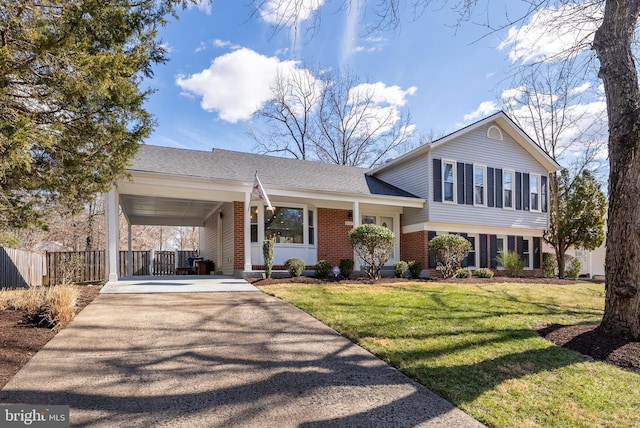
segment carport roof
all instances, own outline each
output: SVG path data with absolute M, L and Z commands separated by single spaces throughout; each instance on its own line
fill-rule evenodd
M 370 195 L 377 195 L 418 198 L 418 197 L 368 174 L 370 169 L 331 164 L 265 155 L 219 149 L 208 151 L 202 151 L 147 145 L 142 145 L 128 168 L 129 172 L 143 172 L 235 182 L 252 182 L 256 171 L 265 187 Z

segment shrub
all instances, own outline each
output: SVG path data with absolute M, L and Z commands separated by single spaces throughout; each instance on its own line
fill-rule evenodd
M 332 267 L 330 263 L 325 260 L 321 260 L 316 263 L 314 267 L 315 271 L 315 276 L 319 278 L 327 278 L 330 274 L 332 271 Z
M 340 270 L 341 272 L 341 276 L 345 278 L 349 278 L 354 268 L 354 261 L 350 259 L 341 259 L 339 265 Z
M 393 252 L 395 237 L 392 231 L 386 227 L 373 224 L 365 224 L 352 228 L 349 234 L 349 239 L 357 255 L 362 259 L 367 275 L 372 279 L 376 280 L 380 278 L 380 272 L 385 263 L 389 260 Z
M 422 271 L 423 267 L 422 262 L 414 260 L 409 262 L 408 263 L 408 269 L 412 278 L 419 278 L 420 274 Z
M 305 267 L 305 264 L 303 260 L 299 258 L 288 258 L 284 263 L 285 268 L 289 273 L 293 277 L 299 277 L 302 273 Z
M 543 252 L 542 257 L 543 271 L 543 275 L 548 278 L 552 278 L 557 276 L 558 268 L 557 260 L 555 254 L 546 252 Z
M 263 254 L 264 258 L 265 274 L 266 278 L 271 278 L 273 265 L 274 253 L 274 244 L 273 240 L 268 239 L 268 240 L 263 241 Z
M 475 275 L 479 277 L 480 278 L 491 278 L 494 276 L 494 272 L 491 269 L 487 268 L 480 268 L 475 271 Z
M 429 243 L 429 250 L 433 255 L 437 265 L 441 270 L 444 278 L 450 278 L 454 277 L 458 268 L 460 268 L 462 260 L 468 255 L 471 245 L 469 241 L 460 235 L 448 234 L 433 237 Z
M 79 291 L 76 286 L 55 286 L 48 289 L 46 295 L 46 305 L 44 309 L 44 318 L 47 323 L 57 329 L 64 328 L 73 318 L 75 314 L 75 309 Z
M 576 279 L 579 277 L 582 270 L 582 262 L 578 258 L 567 256 L 565 259 L 565 273 L 566 277 L 572 279 Z
M 518 277 L 522 276 L 524 269 L 525 265 L 525 261 L 520 258 L 519 254 L 515 252 L 506 251 L 499 254 L 496 258 L 497 263 L 504 268 L 508 276 L 513 277 Z
M 469 268 L 461 268 L 457 269 L 455 276 L 457 278 L 470 278 L 471 276 L 471 272 Z
M 401 278 L 404 274 L 405 272 L 408 268 L 408 263 L 404 261 L 396 261 L 393 265 L 394 273 L 396 278 Z

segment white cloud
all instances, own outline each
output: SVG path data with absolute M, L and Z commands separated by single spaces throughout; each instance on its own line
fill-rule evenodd
M 206 46 L 205 42 L 201 41 L 200 41 L 199 45 L 195 50 L 196 53 L 199 52 L 206 50 Z
M 242 48 L 215 58 L 209 68 L 188 76 L 178 76 L 175 83 L 183 90 L 185 95 L 202 97 L 201 105 L 204 110 L 218 113 L 220 119 L 233 123 L 243 120 L 248 120 L 254 112 L 262 106 L 271 96 L 271 86 L 279 70 L 283 72 L 289 72 L 297 67 L 297 63 L 293 61 L 281 61 L 275 57 L 268 57 L 246 48 Z
M 206 14 L 209 15 L 211 14 L 212 0 L 196 0 L 195 4 L 189 3 L 188 8 L 196 7 L 198 9 L 202 11 Z
M 488 116 L 494 113 L 499 110 L 499 108 L 494 101 L 485 101 L 480 104 L 476 110 L 471 113 L 464 115 L 463 119 L 465 122 L 477 120 L 477 119 Z
M 376 82 L 374 83 L 366 83 L 355 86 L 351 90 L 349 96 L 351 100 L 368 98 L 365 96 L 370 93 L 372 101 L 378 105 L 389 105 L 393 107 L 401 107 L 405 105 L 407 101 L 407 96 L 413 96 L 417 91 L 417 86 L 412 86 L 405 90 L 396 85 L 392 86 L 387 86 L 382 82 Z
M 263 20 L 268 23 L 276 26 L 293 27 L 295 24 L 308 19 L 324 4 L 325 0 L 303 0 L 293 1 L 271 0 L 266 0 L 260 8 L 260 15 Z
M 582 51 L 589 48 L 595 31 L 598 27 L 602 17 L 603 2 L 594 2 L 586 4 L 580 3 L 563 5 L 557 8 L 553 7 L 542 9 L 535 13 L 528 22 L 521 27 L 511 27 L 508 32 L 508 36 L 497 48 L 502 49 L 509 49 L 508 56 L 511 61 L 525 63 L 561 58 L 573 57 Z

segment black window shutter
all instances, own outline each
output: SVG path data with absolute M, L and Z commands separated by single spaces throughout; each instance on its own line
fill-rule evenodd
M 487 207 L 494 207 L 495 205 L 496 195 L 495 190 L 494 169 L 489 167 L 487 169 Z
M 442 202 L 442 166 L 441 159 L 437 159 L 433 158 L 433 188 L 434 202 Z
M 508 236 L 507 240 L 508 242 L 508 247 L 507 247 L 509 252 L 513 252 L 516 251 L 515 246 L 515 237 L 513 236 Z
M 503 180 L 502 169 L 495 168 L 495 189 L 496 196 L 495 203 L 495 207 L 499 208 L 503 208 Z
M 520 237 L 517 237 L 517 250 L 518 254 L 522 260 L 524 258 L 523 247 L 524 247 L 523 243 L 524 239 L 522 236 L 518 236 Z
M 473 205 L 474 201 L 474 177 L 473 164 L 465 164 L 465 201 L 467 205 Z
M 457 189 L 457 200 L 458 204 L 465 204 L 465 192 L 464 194 L 465 176 L 464 163 L 460 162 L 457 162 L 457 181 L 456 185 Z
M 522 191 L 523 195 L 522 200 L 523 198 L 523 210 L 524 210 L 528 211 L 530 206 L 530 196 L 529 192 L 530 188 L 530 183 L 529 174 L 527 173 L 523 173 L 522 178 L 522 186 L 523 190 Z
M 533 268 L 538 270 L 541 266 L 541 238 L 539 237 L 534 237 L 533 240 Z
M 490 235 L 490 267 L 495 269 L 496 267 L 497 269 L 497 263 L 496 258 L 498 254 L 497 249 L 497 236 L 495 235 Z
M 541 204 L 542 212 L 548 212 L 548 201 L 547 180 L 548 180 L 547 176 L 543 175 L 542 177 L 541 175 Z
M 480 267 L 488 267 L 488 262 L 487 241 L 487 235 L 485 234 L 480 234 L 479 239 L 480 262 Z
M 464 258 L 461 263 L 461 267 L 468 267 L 468 256 Z M 465 233 L 461 233 L 460 236 L 464 237 L 466 239 L 468 236 L 469 235 Z
M 428 252 L 429 254 L 429 268 L 431 269 L 435 269 L 436 267 L 436 263 L 434 254 L 429 250 Z M 428 231 L 428 240 L 430 241 L 436 236 L 436 232 L 432 231 Z
M 515 206 L 516 210 L 522 210 L 522 173 L 516 171 L 515 176 Z

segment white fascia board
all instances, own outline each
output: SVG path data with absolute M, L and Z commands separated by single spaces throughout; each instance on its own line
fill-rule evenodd
M 441 223 L 427 222 L 411 225 L 403 226 L 402 233 L 409 233 L 423 231 L 450 232 L 474 234 L 505 235 L 505 236 L 512 235 L 539 237 L 543 236 L 544 230 L 514 226 L 512 227 L 499 227 L 476 225 L 449 223 Z
M 248 181 L 238 182 L 207 179 L 155 173 L 130 171 L 131 180 L 120 180 L 117 184 L 118 191 L 122 194 L 139 195 L 163 197 L 180 197 L 180 195 L 196 200 L 221 200 L 225 201 L 244 200 L 244 193 L 251 190 L 252 182 Z M 415 208 L 423 208 L 426 200 L 418 198 L 378 195 L 370 195 L 320 192 L 271 186 L 265 186 L 265 190 L 270 199 L 280 196 L 293 198 L 354 203 L 354 202 Z M 171 189 L 181 194 L 168 194 L 167 189 Z

